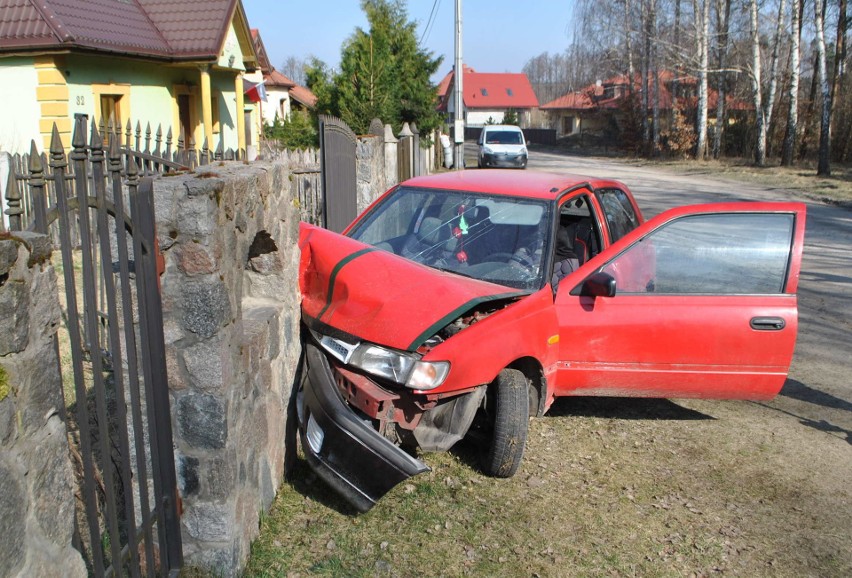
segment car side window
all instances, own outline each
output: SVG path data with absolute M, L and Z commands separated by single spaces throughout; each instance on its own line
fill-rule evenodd
M 731 213 L 686 216 L 664 225 L 633 245 L 601 269 L 616 278 L 617 293 L 692 294 L 717 295 L 752 294 L 781 294 L 785 289 L 792 247 L 794 220 L 793 214 L 774 214 Z
M 604 212 L 611 239 L 613 243 L 634 229 L 639 226 L 639 220 L 636 214 L 628 196 L 623 190 L 614 188 L 610 189 L 598 189 L 596 192 Z

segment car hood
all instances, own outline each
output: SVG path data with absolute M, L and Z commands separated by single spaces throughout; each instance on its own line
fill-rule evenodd
M 435 333 L 470 310 L 487 302 L 521 296 L 526 293 L 511 288 L 436 270 L 333 232 L 303 223 L 300 229 L 301 258 L 299 279 L 302 296 L 302 312 L 306 317 L 364 340 L 403 350 L 414 351 Z

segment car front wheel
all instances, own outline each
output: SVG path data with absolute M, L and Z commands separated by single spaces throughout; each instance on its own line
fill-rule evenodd
M 522 372 L 514 369 L 503 369 L 492 384 L 491 398 L 488 403 L 493 423 L 493 428 L 489 450 L 483 466 L 485 473 L 492 476 L 505 478 L 512 477 L 517 471 L 522 459 L 527 435 L 529 419 L 529 399 L 527 379 Z

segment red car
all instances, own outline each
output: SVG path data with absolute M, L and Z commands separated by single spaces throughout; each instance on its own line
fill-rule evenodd
M 805 205 L 796 203 L 725 203 L 676 208 L 645 222 L 630 191 L 621 182 L 576 176 L 479 170 L 461 171 L 411 179 L 389 190 L 354 221 L 342 235 L 302 224 L 300 280 L 307 366 L 296 401 L 304 455 L 313 469 L 360 511 L 365 511 L 398 482 L 428 469 L 411 450 L 444 451 L 471 432 L 485 433 L 489 443 L 483 451 L 483 471 L 505 478 L 517 472 L 524 450 L 529 416 L 542 416 L 558 396 L 619 396 L 665 398 L 767 399 L 776 395 L 784 383 L 794 349 L 797 330 L 797 291 L 805 225 Z

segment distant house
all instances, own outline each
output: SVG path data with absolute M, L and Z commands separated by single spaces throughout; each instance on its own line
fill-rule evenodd
M 258 58 L 259 70 L 247 77 L 250 81 L 263 82 L 266 100 L 259 103 L 262 113 L 263 124 L 272 125 L 277 117 L 282 120 L 289 119 L 292 110 L 313 108 L 316 102 L 316 98 L 310 90 L 297 84 L 285 75 L 274 68 L 269 59 L 260 34 L 256 28 L 251 30 L 255 48 Z
M 180 127 L 199 149 L 205 138 L 212 150 L 222 142 L 224 147 L 243 150 L 257 140 L 249 121 L 255 112 L 255 105 L 244 100 L 243 74 L 259 66 L 241 0 L 206 0 L 202 5 L 171 0 L 0 0 L 0 118 L 0 149 L 13 153 L 28 151 L 32 138 L 41 146 L 48 146 L 51 128 L 55 122 L 67 147 L 76 114 L 87 115 L 90 120 L 111 119 L 123 125 L 128 120 L 151 123 L 153 131 L 161 123 L 164 131 L 173 126 L 175 145 Z
M 465 65 L 462 80 L 464 110 L 463 115 L 466 125 L 472 127 L 480 127 L 489 123 L 501 123 L 506 112 L 511 109 L 517 112 L 520 125 L 524 127 L 529 126 L 531 111 L 540 105 L 526 75 L 522 73 L 479 73 Z M 446 113 L 451 120 L 455 116 L 455 104 L 453 96 L 455 75 L 451 70 L 438 86 L 439 110 Z
M 559 137 L 583 134 L 603 135 L 623 122 L 631 98 L 638 99 L 642 89 L 641 76 L 636 73 L 631 81 L 629 75 L 620 75 L 589 85 L 581 90 L 567 93 L 541 106 L 541 110 L 548 114 L 550 127 L 556 130 Z M 670 71 L 660 71 L 659 76 L 660 93 L 658 105 L 661 113 L 660 119 L 662 131 L 669 128 L 673 103 L 687 116 L 695 112 L 697 100 L 697 78 L 690 76 L 676 76 Z M 752 108 L 748 103 L 729 96 L 726 100 L 729 117 L 735 120 Z M 715 110 L 718 94 L 715 90 L 709 89 L 709 109 Z M 651 93 L 649 97 L 649 115 L 655 99 L 653 82 L 649 82 Z

